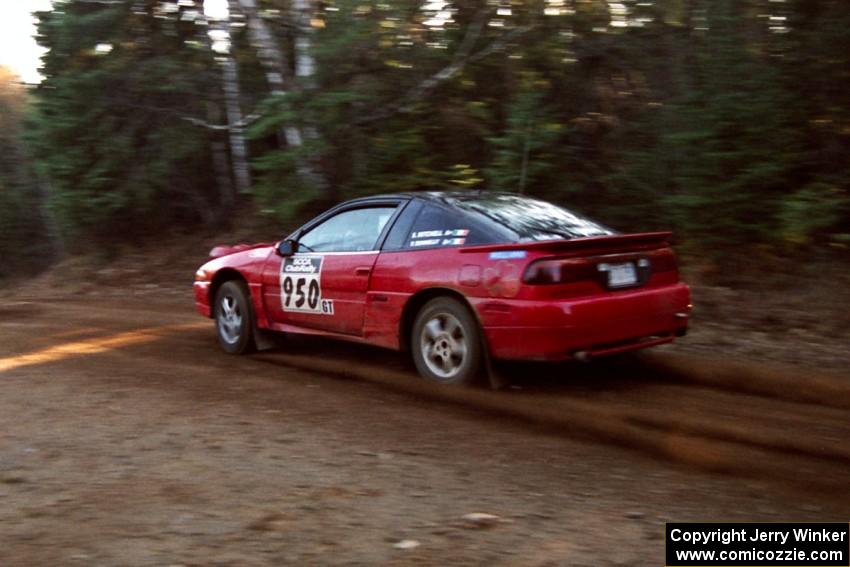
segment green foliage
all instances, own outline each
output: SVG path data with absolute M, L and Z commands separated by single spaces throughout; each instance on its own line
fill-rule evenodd
M 841 220 L 847 218 L 850 213 L 850 194 L 827 183 L 819 182 L 814 182 L 787 197 L 783 202 L 780 214 L 782 237 L 790 243 L 800 245 L 809 243 L 814 239 L 827 233 L 833 229 L 837 229 Z
M 538 192 L 546 190 L 541 186 L 546 180 L 545 176 L 555 169 L 556 146 L 560 138 L 563 127 L 544 106 L 540 92 L 547 86 L 544 82 L 538 81 L 530 86 L 529 90 L 518 93 L 516 101 L 508 106 L 507 126 L 501 135 L 488 138 L 494 149 L 490 167 L 486 170 L 492 188 L 503 191 L 524 193 L 530 190 Z
M 39 201 L 34 179 L 29 171 L 14 171 L 4 170 L 0 177 L 0 259 L 0 280 L 17 273 L 30 273 L 44 266 L 51 257 L 51 251 L 47 249 L 47 243 L 43 237 L 44 226 L 39 214 Z M 26 177 L 23 183 L 10 179 L 10 177 Z
M 29 98 L 24 88 L 18 84 L 18 77 L 0 66 L 0 280 L 17 272 L 31 272 L 43 266 L 51 256 L 44 237 L 45 227 L 43 222 L 38 182 L 21 137 L 21 130 L 28 104 Z
M 128 2 L 105 4 L 70 1 L 56 3 L 54 11 L 41 14 L 39 41 L 49 49 L 44 66 L 45 79 L 36 92 L 38 110 L 30 135 L 36 155 L 51 184 L 51 204 L 72 247 L 109 246 L 122 240 L 144 238 L 172 223 L 211 222 L 215 216 L 216 186 L 210 176 L 211 134 L 187 122 L 184 117 L 206 119 L 208 105 L 217 103 L 216 71 L 211 50 L 197 47 L 194 43 L 204 31 L 180 19 L 181 12 L 162 12 L 162 3 L 147 2 L 141 12 L 138 3 Z
M 286 94 L 271 94 L 261 51 L 242 27 L 234 28 L 232 57 L 239 63 L 244 114 L 260 113 L 248 129 L 257 209 L 288 223 L 343 198 L 378 193 L 458 187 L 518 191 L 562 203 L 624 230 L 674 228 L 690 245 L 721 260 L 740 245 L 801 246 L 840 241 L 850 230 L 850 108 L 845 94 L 850 90 L 849 12 L 843 0 L 800 2 L 671 0 L 568 3 L 570 10 L 542 0 L 494 5 L 480 0 L 455 0 L 448 11 L 430 11 L 423 3 L 332 0 L 316 5 L 309 30 L 294 14 L 291 0 L 261 0 L 260 8 L 283 58 Z M 49 50 L 29 142 L 51 187 L 51 203 L 66 233 L 79 242 L 143 236 L 168 224 L 219 222 L 224 188 L 211 172 L 211 145 L 226 143 L 227 133 L 199 128 L 182 118 L 222 121 L 220 71 L 210 50 L 204 26 L 193 23 L 191 2 L 143 0 L 101 3 L 66 0 L 41 17 L 40 40 Z M 8 177 L 0 174 L 7 209 L 33 207 Z M 296 61 L 308 53 L 315 59 L 312 76 L 295 76 Z M 303 137 L 302 146 L 286 141 L 294 131 Z
M 389 130 L 373 137 L 363 136 L 364 142 L 350 158 L 353 167 L 352 180 L 345 193 L 350 196 L 407 191 L 413 191 L 430 188 L 439 185 L 441 181 L 433 155 L 430 155 L 426 131 L 422 128 L 413 128 L 400 124 L 397 130 Z
M 254 187 L 254 194 L 261 212 L 278 220 L 287 225 L 297 222 L 313 204 L 322 199 L 321 193 L 303 177 L 298 175 L 297 170 L 298 160 L 309 156 L 314 150 L 312 144 L 307 144 L 298 149 L 270 152 L 256 159 L 253 164 L 261 181 Z
M 670 192 L 661 198 L 661 204 L 684 230 L 696 234 L 707 248 L 742 242 L 768 241 L 775 238 L 777 216 L 783 192 L 787 192 L 795 140 L 787 115 L 783 111 L 791 102 L 781 88 L 780 77 L 768 59 L 748 51 L 745 39 L 740 33 L 732 2 L 714 2 L 708 10 L 708 30 L 695 51 L 698 66 L 690 74 L 690 82 L 699 86 L 672 100 L 665 110 L 669 127 L 661 135 L 660 146 L 672 155 L 667 164 Z

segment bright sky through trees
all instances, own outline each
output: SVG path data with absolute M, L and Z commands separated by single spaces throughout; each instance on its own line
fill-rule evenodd
M 35 31 L 35 19 L 31 12 L 50 8 L 50 0 L 7 0 L 0 3 L 0 65 L 6 66 L 21 77 L 24 81 L 32 83 L 40 81 L 40 76 L 37 70 L 43 50 L 37 45 L 33 35 Z
M 0 65 L 6 66 L 28 83 L 39 83 L 42 77 L 39 73 L 40 60 L 44 50 L 38 46 L 34 38 L 35 31 L 35 19 L 32 12 L 51 9 L 51 0 L 1 0 L 0 5 Z M 222 18 L 227 16 L 227 0 L 205 0 L 205 13 L 211 17 Z

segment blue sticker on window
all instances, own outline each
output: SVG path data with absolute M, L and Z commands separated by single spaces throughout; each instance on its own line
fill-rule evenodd
M 490 260 L 501 260 L 522 259 L 526 258 L 528 252 L 524 251 L 498 251 L 496 252 L 492 252 L 488 255 Z

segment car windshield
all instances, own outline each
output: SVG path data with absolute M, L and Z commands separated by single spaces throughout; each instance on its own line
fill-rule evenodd
M 442 195 L 444 202 L 471 215 L 498 225 L 512 233 L 513 240 L 521 242 L 613 235 L 615 231 L 561 207 L 539 200 L 512 194 L 449 194 Z

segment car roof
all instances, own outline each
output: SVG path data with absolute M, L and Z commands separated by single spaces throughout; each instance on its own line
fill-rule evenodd
M 407 200 L 416 199 L 447 204 L 449 200 L 456 199 L 462 200 L 479 198 L 484 199 L 500 196 L 509 195 L 516 197 L 524 197 L 518 194 L 512 193 L 481 190 L 445 190 L 443 191 L 434 190 L 430 191 L 414 191 L 382 194 L 357 198 L 346 202 L 346 204 L 385 200 L 388 199 L 403 199 Z

